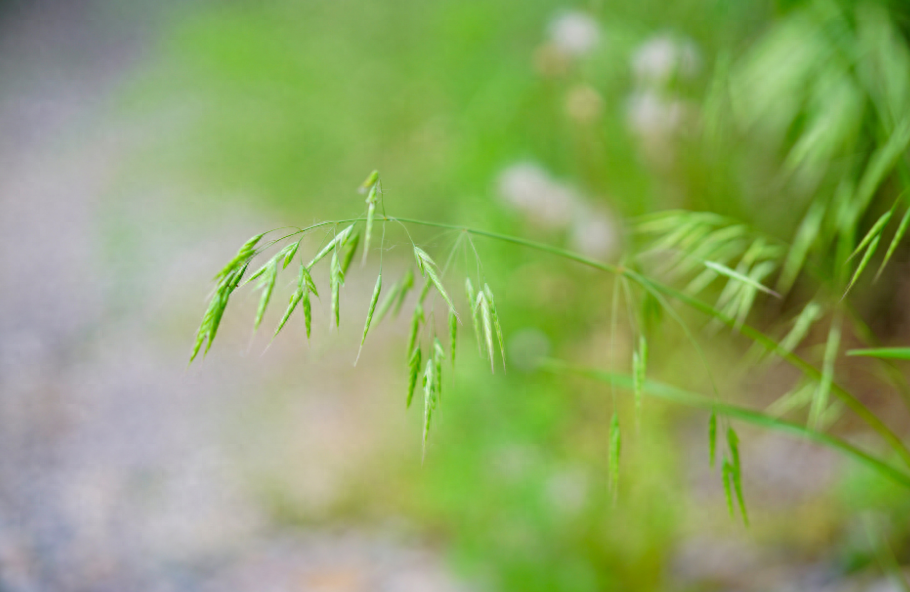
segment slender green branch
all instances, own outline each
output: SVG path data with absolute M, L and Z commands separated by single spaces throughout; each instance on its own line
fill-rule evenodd
M 409 218 L 383 216 L 388 221 L 453 230 L 460 230 L 469 234 L 518 245 L 554 255 L 590 267 L 626 277 L 646 289 L 656 290 L 706 315 L 718 320 L 774 353 L 815 380 L 821 381 L 821 372 L 801 357 L 780 347 L 775 340 L 750 325 L 738 322 L 698 299 L 660 283 L 651 280 L 627 268 L 604 263 L 565 249 L 514 236 L 457 225 Z M 838 397 L 896 451 L 903 461 L 910 467 L 910 451 L 898 436 L 867 407 L 838 383 L 831 383 L 832 392 Z M 366 219 L 364 217 L 342 220 L 328 221 L 312 225 L 290 235 L 296 235 L 318 227 L 333 224 L 355 223 Z
M 782 349 L 776 341 L 757 329 L 747 324 L 738 322 L 698 299 L 645 277 L 629 269 L 597 261 L 567 250 L 518 237 L 482 230 L 441 223 L 404 218 L 394 218 L 400 222 L 441 228 L 460 229 L 471 234 L 519 245 L 577 262 L 581 264 L 614 274 L 623 275 L 646 289 L 651 288 L 673 298 L 700 312 L 718 320 L 727 325 L 776 354 L 814 380 L 820 381 L 822 377 L 821 372 L 800 356 Z M 910 451 L 900 438 L 867 407 L 844 388 L 836 383 L 832 382 L 831 391 L 886 441 L 900 456 L 905 463 L 910 467 Z

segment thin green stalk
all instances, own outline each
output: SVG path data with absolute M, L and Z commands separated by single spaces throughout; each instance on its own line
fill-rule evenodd
M 742 324 L 718 311 L 708 304 L 675 289 L 653 281 L 629 269 L 594 260 L 577 253 L 542 243 L 514 236 L 456 225 L 408 218 L 384 216 L 384 220 L 454 230 L 460 230 L 473 235 L 485 237 L 522 246 L 550 254 L 607 272 L 624 276 L 644 287 L 648 286 L 708 316 L 715 318 L 779 356 L 811 378 L 820 381 L 822 377 L 821 372 L 798 355 L 783 350 L 775 340 L 747 324 Z M 840 399 L 898 453 L 904 463 L 910 466 L 910 451 L 897 435 L 860 401 L 836 382 L 832 382 L 831 390 Z M 355 223 L 365 218 L 350 219 L 318 223 L 291 234 L 291 236 L 322 226 L 333 224 Z

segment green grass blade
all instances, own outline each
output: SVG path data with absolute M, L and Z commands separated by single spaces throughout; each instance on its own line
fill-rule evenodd
M 801 222 L 792 246 L 789 251 L 776 287 L 780 293 L 787 293 L 792 287 L 802 268 L 808 254 L 818 236 L 826 210 L 826 205 L 821 199 L 817 199 L 811 206 Z
M 761 427 L 800 437 L 835 450 L 855 460 L 910 490 L 910 474 L 896 468 L 849 443 L 835 436 L 814 430 L 803 425 L 773 417 L 759 411 L 736 405 L 720 402 L 707 397 L 652 380 L 646 380 L 642 388 L 646 394 L 681 405 L 713 411 L 722 415 Z M 632 389 L 632 379 L 631 375 L 570 366 L 556 360 L 549 360 L 542 365 L 547 371 L 576 374 L 605 383 L 615 382 L 618 387 Z
M 849 292 L 862 273 L 865 269 L 876 250 L 881 236 L 876 236 L 871 242 L 868 247 L 852 277 L 845 291 L 844 298 Z
M 848 258 L 848 262 L 850 260 L 858 254 L 874 239 L 878 238 L 887 223 L 890 219 L 893 212 L 889 210 L 879 218 L 873 226 L 867 233 L 855 249 Z
M 849 350 L 847 353 L 848 356 L 862 356 L 886 359 L 910 360 L 910 348 L 906 347 L 895 347 L 893 348 L 881 348 L 859 349 Z
M 742 274 L 724 265 L 710 261 L 705 261 L 704 265 L 716 272 L 747 285 L 751 286 L 761 291 L 780 298 L 779 294 L 748 276 Z
M 878 187 L 897 162 L 910 143 L 910 120 L 903 120 L 895 129 L 884 145 L 879 148 L 872 156 L 859 184 L 855 201 L 858 211 L 864 211 Z
M 910 223 L 910 207 L 905 212 L 900 222 L 897 230 L 887 250 L 884 258 L 876 274 L 875 279 L 878 279 L 904 236 Z

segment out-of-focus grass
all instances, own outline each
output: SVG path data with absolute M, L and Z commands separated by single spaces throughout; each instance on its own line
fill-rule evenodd
M 687 1 L 668 3 L 655 0 L 583 5 L 600 26 L 600 43 L 582 58 L 554 54 L 546 30 L 570 5 L 553 2 L 448 1 L 235 3 L 188 12 L 166 36 L 155 73 L 131 92 L 133 109 L 162 109 L 173 123 L 145 155 L 147 172 L 166 171 L 207 197 L 208 207 L 217 207 L 216 195 L 248 200 L 297 224 L 358 214 L 363 202 L 353 189 L 369 170 L 380 168 L 389 212 L 535 235 L 560 244 L 569 232 L 528 223 L 498 200 L 496 179 L 509 164 L 533 160 L 558 179 L 569 179 L 592 204 L 607 204 L 618 218 L 678 205 L 740 214 L 781 232 L 796 225 L 793 201 L 750 203 L 747 198 L 773 193 L 774 187 L 743 191 L 741 183 L 779 165 L 780 153 L 763 154 L 760 162 L 742 163 L 749 150 L 712 153 L 684 134 L 673 140 L 673 157 L 665 162 L 660 128 L 649 153 L 630 122 L 632 103 L 643 98 L 631 61 L 643 42 L 662 32 L 693 40 L 700 64 L 689 77 L 664 83 L 658 94 L 679 102 L 682 112 L 702 104 L 717 55 L 736 56 L 797 3 Z M 681 494 L 688 465 L 666 410 L 651 406 L 637 436 L 632 411 L 622 403 L 623 425 L 628 427 L 619 505 L 613 507 L 606 477 L 610 389 L 544 377 L 515 368 L 491 378 L 476 356 L 469 331 L 464 329 L 455 384 L 446 391 L 425 466 L 381 457 L 391 476 L 338 512 L 363 517 L 356 505 L 386 504 L 416 521 L 423 532 L 441 535 L 464 570 L 509 590 L 661 589 L 690 501 Z M 607 365 L 611 282 L 505 245 L 478 242 L 487 275 L 493 279 L 510 349 L 520 352 L 524 346 L 599 365 Z M 694 351 L 673 347 L 682 341 L 676 328 L 660 334 L 656 368 L 687 384 L 707 389 L 708 380 Z M 305 523 L 306 516 L 278 491 L 278 515 Z M 429 232 L 421 236 L 443 253 L 454 237 Z M 708 344 L 710 361 L 727 366 L 730 353 Z M 411 409 L 415 452 L 419 447 L 417 413 Z M 629 349 L 621 327 L 618 350 L 625 356 Z M 723 513 L 722 497 L 711 498 L 715 512 Z M 723 387 L 725 367 L 716 372 Z

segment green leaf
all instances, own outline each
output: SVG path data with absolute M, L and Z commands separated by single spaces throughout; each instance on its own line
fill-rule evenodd
M 797 345 L 799 345 L 807 335 L 812 325 L 822 317 L 822 308 L 818 303 L 813 300 L 806 305 L 795 320 L 793 328 L 788 333 L 780 342 L 780 349 L 786 352 L 792 352 Z
M 710 269 L 720 274 L 755 288 L 761 291 L 780 298 L 781 295 L 751 278 L 738 272 L 733 270 L 726 266 L 712 261 L 705 261 L 704 265 Z
M 849 284 L 847 284 L 847 288 L 844 292 L 844 297 L 848 294 L 855 283 L 866 268 L 869 263 L 869 261 L 875 253 L 875 251 L 878 247 L 878 242 L 881 236 L 876 236 L 869 245 L 862 259 L 857 267 Z
M 898 228 L 890 244 L 883 260 L 875 277 L 876 279 L 880 276 L 896 249 L 898 245 L 903 238 L 907 230 L 908 224 L 910 224 L 910 209 L 907 209 L 899 224 Z
M 783 269 L 777 283 L 777 288 L 780 293 L 788 293 L 797 278 L 809 251 L 817 239 L 826 210 L 825 203 L 820 198 L 813 202 L 803 219 L 798 230 L 792 246 L 788 252 Z
M 872 156 L 858 186 L 856 198 L 856 204 L 859 211 L 863 211 L 873 196 L 878 187 L 897 162 L 901 155 L 905 153 L 910 142 L 910 120 L 906 119 L 898 124 L 884 145 L 880 146 Z
M 882 215 L 864 237 L 856 248 L 848 258 L 848 261 L 854 257 L 866 247 L 872 241 L 880 236 L 882 231 L 892 215 L 892 211 L 889 211 Z
M 859 349 L 849 350 L 847 353 L 848 356 L 862 356 L 886 359 L 910 360 L 910 348 L 906 347 L 895 347 L 893 348 L 881 348 Z

